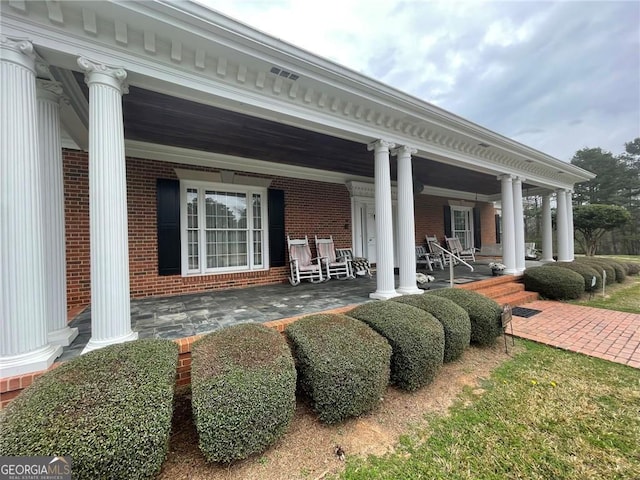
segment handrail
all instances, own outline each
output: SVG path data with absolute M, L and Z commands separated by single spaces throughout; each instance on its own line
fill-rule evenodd
M 455 258 L 461 263 L 469 267 L 471 272 L 475 270 L 471 265 L 440 245 L 431 241 L 429 245 L 439 248 L 443 252 L 449 255 L 449 259 L 450 281 L 450 287 L 454 287 L 454 265 L 452 259 Z

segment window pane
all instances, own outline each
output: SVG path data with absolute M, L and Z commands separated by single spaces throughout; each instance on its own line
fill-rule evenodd
M 262 229 L 262 215 L 261 198 L 261 194 L 253 194 L 252 198 L 253 214 L 253 229 Z
M 187 228 L 198 228 L 198 194 L 197 189 L 187 189 Z
M 258 230 L 253 230 L 253 261 L 254 265 L 259 266 L 263 265 L 262 256 L 262 231 Z
M 199 269 L 199 236 L 197 230 L 188 230 L 188 267 L 190 270 Z

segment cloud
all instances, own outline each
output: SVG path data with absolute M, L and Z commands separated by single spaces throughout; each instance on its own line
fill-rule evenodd
M 567 161 L 579 148 L 599 146 L 615 153 L 622 151 L 624 143 L 640 135 L 640 2 L 569 2 L 400 1 L 328 0 L 321 3 L 290 0 L 272 1 L 268 0 L 229 2 L 225 0 L 199 0 L 209 6 L 270 34 L 425 100 L 497 132 Z

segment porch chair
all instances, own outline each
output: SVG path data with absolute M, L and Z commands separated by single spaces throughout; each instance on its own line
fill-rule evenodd
M 303 239 L 292 239 L 287 235 L 288 248 L 289 250 L 290 275 L 289 280 L 292 286 L 296 286 L 300 284 L 302 280 L 308 280 L 312 283 L 319 283 L 323 281 L 322 267 L 321 262 L 319 257 L 312 257 L 307 236 Z
M 466 261 L 470 261 L 475 262 L 475 248 L 471 248 L 463 249 L 462 245 L 459 238 L 455 237 L 445 237 L 449 250 L 461 259 Z
M 351 266 L 351 260 L 345 256 L 341 256 L 337 255 L 332 235 L 327 239 L 322 239 L 315 236 L 315 241 L 317 253 L 325 270 L 326 279 L 335 278 L 343 280 L 349 278 L 354 278 Z
M 426 247 L 422 246 L 415 246 L 416 264 L 417 266 L 424 265 L 430 270 L 428 271 L 433 271 L 432 263 L 431 262 Z
M 441 246 L 436 236 L 432 236 L 426 235 L 427 248 L 428 248 L 432 261 L 439 264 L 443 271 L 445 266 L 449 265 L 449 256 L 437 247 Z
M 364 257 L 354 257 L 353 253 L 351 248 L 336 248 L 336 253 L 337 257 L 344 257 L 350 261 L 351 269 L 351 273 L 355 276 L 353 277 L 367 275 L 370 279 L 372 276 L 370 263 L 368 259 Z
M 525 259 L 528 260 L 535 260 L 539 257 L 539 253 L 540 253 L 535 247 L 535 243 L 533 242 L 525 242 Z

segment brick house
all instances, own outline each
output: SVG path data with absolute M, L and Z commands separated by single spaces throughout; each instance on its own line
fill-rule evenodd
M 2 48 L 0 84 L 2 95 L 0 279 L 2 296 L 2 335 L 0 339 L 0 378 L 46 369 L 76 335 L 66 322 L 68 309 L 92 304 L 92 337 L 87 350 L 137 338 L 130 325 L 129 298 L 184 293 L 283 282 L 289 273 L 285 236 L 333 236 L 338 247 L 347 247 L 377 264 L 375 299 L 415 292 L 415 245 L 423 243 L 425 235 L 456 236 L 469 248 L 500 242 L 508 274 L 520 274 L 524 269 L 523 188 L 545 195 L 543 256 L 550 261 L 553 254 L 550 205 L 553 194 L 558 211 L 557 256 L 562 260 L 573 259 L 571 193 L 574 183 L 593 178 L 590 173 L 497 134 L 439 108 L 192 3 L 146 2 L 1 2 Z M 497 227 L 493 202 L 501 201 L 502 225 Z M 400 270 L 400 286 L 394 285 L 394 267 Z

